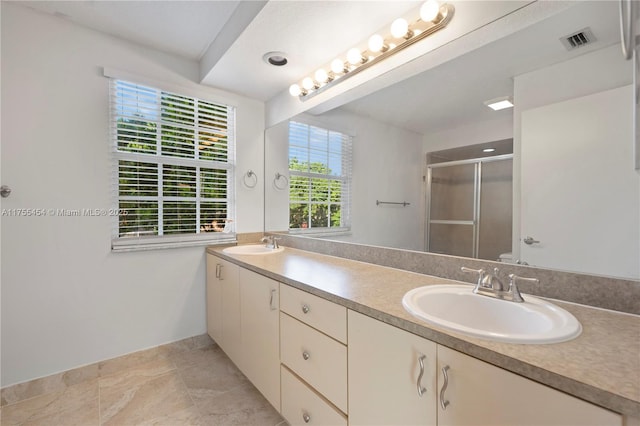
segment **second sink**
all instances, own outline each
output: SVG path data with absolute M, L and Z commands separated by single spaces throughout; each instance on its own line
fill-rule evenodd
M 554 343 L 573 339 L 581 333 L 581 325 L 571 313 L 549 302 L 527 295 L 524 303 L 515 303 L 472 293 L 473 287 L 468 285 L 433 285 L 414 289 L 406 293 L 402 300 L 404 308 L 414 316 L 429 323 L 466 334 L 491 340 L 512 343 Z

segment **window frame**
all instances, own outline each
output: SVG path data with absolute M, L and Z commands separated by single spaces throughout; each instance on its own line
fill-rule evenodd
M 324 236 L 332 236 L 349 235 L 351 231 L 351 221 L 352 199 L 351 195 L 353 160 L 353 149 L 354 137 L 345 132 L 328 128 L 324 126 L 309 123 L 304 121 L 290 120 L 288 124 L 288 164 L 289 172 L 288 221 L 289 225 L 288 231 L 293 234 L 298 234 Z M 327 133 L 327 167 L 329 167 L 328 158 L 336 152 L 331 150 L 329 141 L 332 135 L 338 135 L 341 141 L 340 158 L 342 174 L 340 174 L 293 170 L 291 169 L 292 125 L 303 126 L 307 128 L 306 146 L 307 162 L 311 165 L 311 134 L 312 128 Z M 327 199 L 319 202 L 312 200 L 313 195 L 310 189 L 308 194 L 309 198 L 305 201 L 292 200 L 291 193 L 295 177 L 327 179 L 341 182 L 341 198 L 339 203 L 331 202 L 331 195 L 327 192 Z M 292 204 L 319 205 L 327 205 L 327 222 L 331 223 L 331 204 L 340 204 L 340 226 L 313 226 L 311 219 L 311 209 L 309 208 L 308 228 L 291 228 L 291 208 Z
M 112 232 L 111 251 L 128 251 L 228 243 L 236 241 L 235 225 L 236 209 L 235 201 L 236 139 L 236 111 L 234 106 L 218 101 L 214 101 L 190 94 L 180 94 L 176 91 L 160 88 L 153 84 L 139 83 L 129 78 L 110 77 L 109 81 L 110 93 L 109 97 L 112 169 Z M 155 136 L 149 139 L 155 142 L 155 152 L 137 152 L 119 149 L 118 128 L 120 118 L 129 116 L 125 113 L 118 113 L 124 109 L 122 98 L 118 98 L 118 85 L 127 86 L 133 94 L 140 90 L 153 91 L 157 102 L 144 106 L 150 110 L 149 116 L 142 115 L 140 121 L 155 124 Z M 200 158 L 201 140 L 202 134 L 212 130 L 213 126 L 203 126 L 202 122 L 206 117 L 206 112 L 199 113 L 198 107 L 205 106 L 219 108 L 226 112 L 224 123 L 225 142 L 223 146 L 226 151 L 225 161 Z M 120 222 L 124 209 L 120 211 L 121 201 L 157 203 L 154 222 L 157 234 L 153 235 L 142 234 L 123 236 Z M 121 194 L 121 179 L 120 168 L 124 161 L 139 166 L 144 162 L 157 170 L 153 175 L 157 189 L 155 195 L 126 196 Z M 179 203 L 187 203 L 194 216 L 193 232 L 180 232 L 179 228 L 186 225 L 178 220 L 177 225 L 178 231 L 164 234 L 163 210 L 172 202 L 177 210 Z M 185 99 L 193 102 L 193 116 L 190 122 L 168 120 L 162 109 L 167 99 Z M 221 211 L 214 207 L 217 202 L 225 205 L 221 212 L 226 212 L 225 224 L 229 223 L 224 232 L 204 232 L 201 221 L 205 205 L 210 203 L 214 211 Z M 164 141 L 170 140 L 169 134 L 171 128 L 193 132 L 182 139 L 193 144 L 193 154 L 181 155 L 179 142 L 174 144 L 173 156 L 162 152 Z M 223 183 L 217 185 L 224 190 L 225 198 L 209 198 L 204 194 L 202 182 L 210 176 L 217 176 L 223 170 Z M 182 183 L 185 175 L 190 175 L 194 196 L 187 196 L 176 194 L 168 195 L 163 187 L 168 181 L 177 187 Z M 164 179 L 163 174 L 167 167 L 174 172 L 173 181 Z M 212 149 L 210 156 L 217 155 L 217 149 Z M 135 109 L 140 106 L 135 102 Z

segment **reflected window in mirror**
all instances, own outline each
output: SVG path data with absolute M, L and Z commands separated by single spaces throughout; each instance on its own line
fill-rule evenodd
M 302 123 L 291 121 L 289 125 L 289 172 L 290 176 L 289 195 L 289 231 L 304 233 L 345 232 L 350 231 L 352 157 L 352 148 L 353 138 L 346 134 Z

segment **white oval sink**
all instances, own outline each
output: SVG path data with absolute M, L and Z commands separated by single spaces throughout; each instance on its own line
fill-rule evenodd
M 268 248 L 263 244 L 249 244 L 245 245 L 241 245 L 224 248 L 222 251 L 227 254 L 257 255 L 273 254 L 274 253 L 282 252 L 284 249 L 283 247 L 273 248 Z
M 561 342 L 576 338 L 581 332 L 582 326 L 573 315 L 565 310 L 546 301 L 528 295 L 524 296 L 525 302 L 517 303 L 472 293 L 473 287 L 466 285 L 433 285 L 414 289 L 406 293 L 403 299 L 403 306 L 410 314 L 431 324 L 469 335 L 501 342 L 536 344 Z

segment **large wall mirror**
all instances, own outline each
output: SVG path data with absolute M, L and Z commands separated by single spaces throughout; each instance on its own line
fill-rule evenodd
M 444 253 L 526 264 L 553 269 L 640 280 L 640 175 L 634 169 L 633 156 L 632 65 L 620 53 L 618 2 L 607 1 L 582 1 L 547 19 L 368 96 L 320 114 L 309 111 L 290 121 L 353 136 L 350 184 L 351 208 L 342 214 L 348 215 L 348 231 L 340 227 L 318 234 L 291 224 L 289 191 L 290 124 L 286 121 L 265 131 L 265 232 L 288 232 L 363 244 Z M 513 101 L 514 107 L 495 111 L 486 106 L 487 101 L 505 97 Z M 447 201 L 439 201 L 443 194 L 465 194 L 471 198 L 453 197 Z

